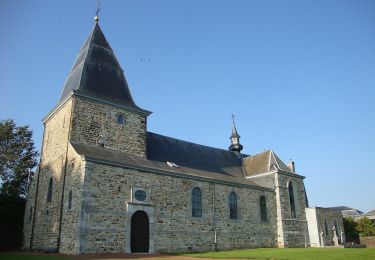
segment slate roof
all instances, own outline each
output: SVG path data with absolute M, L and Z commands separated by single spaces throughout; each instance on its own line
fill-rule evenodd
M 362 216 L 363 214 L 363 212 L 359 210 L 350 207 L 344 206 L 339 206 L 335 207 L 330 207 L 330 209 L 334 209 L 339 210 L 341 211 L 344 217 L 355 217 Z
M 104 100 L 133 109 L 144 111 L 135 104 L 130 92 L 129 88 L 122 69 L 112 49 L 106 39 L 97 21 L 81 49 L 71 70 L 66 80 L 60 99 L 61 101 L 73 91 L 84 95 Z
M 242 168 L 241 158 L 238 158 L 234 153 L 227 150 L 220 149 L 192 143 L 153 133 L 147 132 L 147 158 L 154 161 L 165 162 L 169 161 L 181 166 L 206 171 L 219 173 L 224 175 L 240 177 L 245 177 Z
M 375 215 L 375 209 L 372 210 L 364 214 L 367 216 L 370 216 L 371 214 L 371 216 L 374 215 Z
M 285 171 L 290 172 L 290 170 L 272 150 L 268 150 L 253 156 L 249 156 L 243 160 L 243 166 L 247 176 L 251 176 L 254 175 L 268 172 L 275 169 L 279 169 Z
M 249 185 L 261 189 L 265 189 L 251 181 L 244 178 L 241 170 L 241 166 L 238 166 L 236 160 L 227 154 L 223 155 L 224 150 L 217 149 L 190 143 L 175 139 L 150 133 L 148 133 L 148 140 L 151 140 L 147 148 L 152 150 L 147 153 L 149 157 L 146 159 L 128 154 L 117 150 L 112 150 L 96 146 L 75 143 L 71 142 L 71 144 L 77 153 L 86 157 L 86 160 L 94 159 L 94 161 L 99 161 L 113 165 L 124 166 L 128 166 L 147 171 L 160 171 L 169 173 L 173 175 L 181 174 L 185 176 L 204 178 L 210 180 L 228 182 L 244 185 Z M 198 156 L 207 156 L 210 151 L 217 155 L 222 154 L 220 158 L 224 160 L 220 165 L 224 168 L 221 171 L 215 172 L 219 167 L 212 168 L 201 165 L 204 159 L 198 159 Z M 188 155 L 184 161 L 180 156 L 172 157 L 168 157 L 173 153 L 168 153 L 159 156 L 157 153 L 163 151 L 166 145 L 171 145 L 170 148 L 181 156 Z M 179 167 L 172 167 L 167 164 L 166 158 L 176 163 Z M 183 149 L 190 149 L 191 152 L 197 152 L 197 155 L 191 154 L 186 154 L 187 151 Z M 164 147 L 160 149 L 151 148 L 154 145 L 161 145 Z M 213 155 L 210 159 L 206 157 L 208 164 Z M 175 146 L 170 143 L 176 141 Z

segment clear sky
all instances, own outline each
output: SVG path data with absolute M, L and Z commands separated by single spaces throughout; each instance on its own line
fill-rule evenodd
M 138 105 L 153 112 L 148 121 L 148 131 L 227 150 L 231 129 L 231 114 L 234 112 L 245 154 L 255 154 L 271 148 L 285 161 L 294 159 L 298 173 L 306 176 L 305 183 L 311 206 L 335 206 L 344 205 L 368 211 L 375 207 L 375 0 L 300 0 L 296 1 L 204 0 L 157 0 L 117 1 L 103 0 L 100 24 L 125 72 L 133 97 Z M 12 118 L 20 125 L 29 124 L 34 133 L 37 149 L 41 146 L 43 127 L 41 120 L 57 103 L 66 77 L 74 62 L 75 58 L 94 24 L 96 0 L 42 1 L 0 0 L 0 119 Z

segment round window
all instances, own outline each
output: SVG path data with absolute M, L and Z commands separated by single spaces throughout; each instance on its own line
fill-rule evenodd
M 147 196 L 145 191 L 141 190 L 137 190 L 134 194 L 136 199 L 139 201 L 143 201 L 145 200 Z

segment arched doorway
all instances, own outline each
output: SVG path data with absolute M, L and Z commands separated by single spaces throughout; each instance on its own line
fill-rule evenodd
M 149 219 L 147 215 L 144 211 L 139 210 L 134 213 L 131 219 L 131 252 L 134 253 L 145 252 L 149 253 Z

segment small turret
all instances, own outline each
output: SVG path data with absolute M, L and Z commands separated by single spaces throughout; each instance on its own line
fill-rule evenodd
M 229 151 L 236 152 L 240 153 L 243 148 L 243 147 L 240 143 L 239 138 L 240 140 L 240 136 L 237 131 L 234 118 L 234 115 L 232 115 L 232 120 L 233 124 L 232 129 L 232 133 L 230 137 L 231 143 L 231 145 L 229 147 Z

